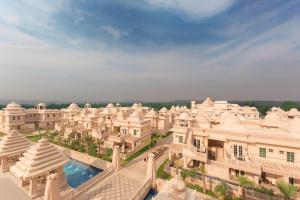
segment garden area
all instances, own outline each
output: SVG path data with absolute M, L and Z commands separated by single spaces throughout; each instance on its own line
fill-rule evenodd
M 56 132 L 41 132 L 40 134 L 27 136 L 28 139 L 34 142 L 36 142 L 42 138 L 47 138 L 49 142 L 67 148 L 84 153 L 87 153 L 88 155 L 96 157 L 111 162 L 112 152 L 113 150 L 110 148 L 104 148 L 102 147 L 103 141 L 93 139 L 92 137 L 88 136 L 82 139 L 75 139 L 70 137 L 66 138 L 62 137 Z

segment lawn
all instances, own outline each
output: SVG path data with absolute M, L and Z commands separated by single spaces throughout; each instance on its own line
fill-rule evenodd
M 33 142 L 38 142 L 42 137 L 42 135 L 33 135 L 29 136 L 26 136 L 26 138 L 27 138 Z
M 122 161 L 122 165 L 125 165 L 132 160 L 145 152 L 149 150 L 149 146 L 151 148 L 156 145 L 156 140 L 152 140 L 150 145 L 148 144 L 138 151 L 129 156 L 124 160 Z
M 169 161 L 167 158 L 160 166 L 157 171 L 156 173 L 157 177 L 158 178 L 165 179 L 163 180 L 168 180 L 172 178 L 172 176 L 168 173 L 164 171 L 165 166 L 169 163 Z

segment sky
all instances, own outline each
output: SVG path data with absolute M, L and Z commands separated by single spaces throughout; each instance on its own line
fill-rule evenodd
M 200 99 L 209 96 L 216 100 L 300 100 L 300 0 L 138 0 L 15 0 L 0 0 L 0 99 L 15 99 L 30 100 L 90 102 L 139 100 L 144 101 L 162 101 Z

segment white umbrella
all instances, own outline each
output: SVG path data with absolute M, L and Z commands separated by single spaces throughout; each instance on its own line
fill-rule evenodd
M 149 155 L 147 166 L 147 179 L 150 179 L 152 184 L 152 187 L 155 188 L 156 184 L 155 185 L 156 175 L 156 169 L 154 155 L 155 154 L 151 153 Z
M 56 172 L 56 174 L 52 174 L 47 177 L 47 181 L 45 190 L 44 199 L 45 200 L 59 200 L 61 199 L 60 195 L 60 191 L 58 175 Z
M 112 163 L 115 170 L 116 171 L 118 171 L 120 168 L 120 151 L 119 146 L 114 146 L 113 152 Z

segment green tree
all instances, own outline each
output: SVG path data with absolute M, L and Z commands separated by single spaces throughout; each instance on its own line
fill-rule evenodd
M 285 198 L 285 199 L 289 200 L 292 197 L 298 192 L 298 188 L 296 186 L 292 185 L 289 184 L 281 180 L 281 181 L 278 182 L 277 185 L 278 188 L 284 196 Z
M 248 188 L 253 189 L 257 186 L 256 185 L 253 181 L 249 180 L 249 178 L 245 176 L 238 176 L 238 178 L 237 179 L 239 183 L 241 188 L 242 188 L 242 196 L 244 200 L 245 196 L 245 188 Z
M 224 182 L 221 182 L 215 186 L 214 190 L 217 195 L 218 195 L 219 199 L 223 200 L 227 197 L 229 190 L 229 189 L 228 185 Z
M 206 179 L 207 171 L 205 170 L 205 166 L 203 165 L 202 164 L 199 168 L 199 172 L 201 173 L 202 177 L 203 188 L 203 192 L 206 193 L 207 189 L 206 188 Z

